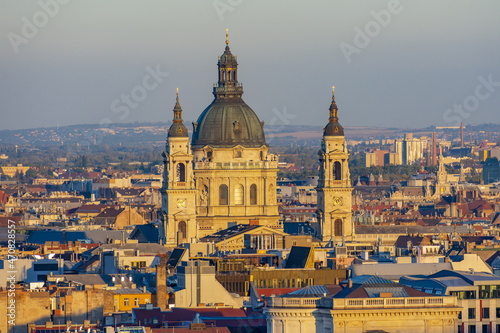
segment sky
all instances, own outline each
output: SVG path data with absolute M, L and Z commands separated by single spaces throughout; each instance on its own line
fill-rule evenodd
M 170 121 L 178 87 L 185 122 L 193 122 L 212 100 L 212 86 L 217 80 L 217 59 L 225 49 L 225 29 L 229 29 L 230 48 L 239 61 L 239 81 L 243 83 L 245 101 L 268 125 L 325 125 L 328 120 L 328 109 L 331 99 L 331 86 L 335 86 L 340 122 L 345 126 L 365 126 L 419 128 L 430 126 L 455 126 L 460 124 L 500 123 L 500 1 L 440 0 L 341 1 L 323 0 L 59 0 L 21 1 L 0 0 L 0 130 L 59 126 L 75 124 L 100 124 L 104 126 L 125 122 Z

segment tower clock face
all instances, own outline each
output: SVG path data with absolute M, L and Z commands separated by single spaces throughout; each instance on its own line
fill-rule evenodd
M 333 197 L 332 202 L 334 206 L 339 206 L 343 205 L 343 197 Z
M 185 208 L 186 206 L 186 200 L 184 199 L 177 199 L 177 207 L 180 208 Z

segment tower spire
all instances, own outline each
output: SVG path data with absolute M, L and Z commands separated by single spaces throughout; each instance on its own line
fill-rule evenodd
M 237 72 L 238 68 L 237 57 L 231 53 L 229 46 L 229 29 L 226 29 L 225 50 L 219 58 L 218 65 L 218 69 L 219 73 L 218 78 L 218 82 L 213 91 L 214 95 L 217 99 L 240 99 L 243 92 L 242 85 L 238 82 Z
M 176 123 L 181 123 L 183 122 L 182 117 L 182 110 L 181 106 L 179 102 L 179 88 L 176 88 L 176 102 L 173 110 L 174 114 L 174 117 L 173 122 Z
M 335 101 L 335 86 L 332 86 L 332 99 L 331 104 L 329 109 L 330 111 L 330 121 L 338 122 L 338 108 Z
M 332 98 L 331 103 L 329 109 L 329 121 L 327 125 L 324 129 L 324 136 L 344 136 L 344 132 L 343 128 L 338 121 L 338 108 L 335 99 L 335 88 L 336 87 L 332 86 Z
M 168 133 L 168 137 L 187 137 L 188 133 L 187 129 L 183 123 L 182 114 L 182 108 L 179 101 L 179 88 L 176 88 L 176 101 L 173 110 L 174 115 L 173 120 L 173 122 L 170 128 Z

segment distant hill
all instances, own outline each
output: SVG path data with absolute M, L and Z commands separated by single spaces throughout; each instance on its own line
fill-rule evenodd
M 167 130 L 170 124 L 165 122 L 147 123 L 120 123 L 103 126 L 96 124 L 75 125 L 44 128 L 13 130 L 0 130 L 0 144 L 7 145 L 14 145 L 34 147 L 46 146 L 79 145 L 84 146 L 98 144 L 123 145 L 163 144 L 166 140 Z M 429 135 L 434 131 L 447 134 L 455 137 L 459 129 L 437 129 L 433 127 L 422 129 L 365 127 L 345 127 L 346 137 L 350 139 L 383 138 L 391 138 L 402 137 L 405 133 L 412 132 L 415 136 Z M 284 141 L 297 140 L 311 140 L 315 141 L 321 139 L 323 127 L 310 125 L 288 125 L 270 126 L 266 125 L 265 130 L 268 141 L 272 144 L 280 144 Z M 467 125 L 466 132 L 474 132 L 491 133 L 491 139 L 496 141 L 500 132 L 500 124 L 484 124 L 480 125 Z

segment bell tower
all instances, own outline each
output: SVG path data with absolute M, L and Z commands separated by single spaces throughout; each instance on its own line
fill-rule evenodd
M 165 245 L 171 245 L 175 246 L 186 242 L 190 242 L 197 238 L 196 208 L 196 192 L 193 170 L 193 157 L 187 128 L 184 126 L 182 118 L 182 109 L 179 102 L 178 88 L 176 94 L 176 102 L 173 111 L 174 114 L 173 123 L 168 131 L 166 149 L 163 153 L 164 164 L 163 181 L 161 190 L 162 196 L 162 219 L 163 225 L 161 235 L 161 242 Z
M 324 241 L 340 242 L 354 234 L 354 229 L 352 221 L 352 189 L 348 165 L 349 157 L 349 152 L 347 148 L 343 128 L 338 121 L 338 109 L 335 101 L 334 88 L 332 86 L 332 101 L 329 109 L 330 113 L 329 121 L 324 131 L 321 148 L 318 153 L 320 165 L 320 173 L 317 190 L 318 202 L 318 221 L 316 229 L 318 237 Z

